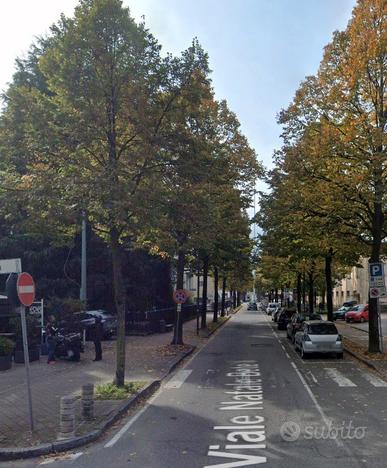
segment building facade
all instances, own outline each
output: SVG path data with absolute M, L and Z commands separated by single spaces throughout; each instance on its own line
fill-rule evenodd
M 363 267 L 353 267 L 349 273 L 339 282 L 333 290 L 333 299 L 334 307 L 340 307 L 345 301 L 355 300 L 359 303 L 367 303 L 369 294 L 368 264 L 368 259 L 362 258 L 358 261 Z M 379 299 L 382 303 L 387 303 L 387 297 Z M 385 271 L 387 271 L 387 261 L 384 261 Z

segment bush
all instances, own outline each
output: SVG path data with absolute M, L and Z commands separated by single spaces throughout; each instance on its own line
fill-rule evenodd
M 39 344 L 41 339 L 41 329 L 40 322 L 34 317 L 26 315 L 27 336 L 29 348 L 35 346 Z M 17 317 L 10 320 L 10 326 L 13 333 L 15 333 L 16 347 L 20 350 L 23 346 L 22 330 L 20 317 Z
M 13 350 L 14 346 L 14 342 L 4 337 L 1 337 L 0 335 L 0 356 L 7 356 L 11 354 Z
M 126 383 L 123 387 L 119 387 L 113 383 L 110 383 L 97 385 L 96 390 L 95 399 L 102 400 L 118 400 L 125 399 L 138 392 L 145 384 L 145 382 L 137 381 Z

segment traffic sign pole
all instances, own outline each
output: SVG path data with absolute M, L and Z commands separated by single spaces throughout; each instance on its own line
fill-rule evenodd
M 28 343 L 26 319 L 25 306 L 31 306 L 35 299 L 35 285 L 32 276 L 29 274 L 24 272 L 19 274 L 16 284 L 17 294 L 21 304 L 20 311 L 22 330 L 23 344 L 24 360 L 26 372 L 27 391 L 29 411 L 30 427 L 32 433 L 34 429 L 34 425 L 32 403 L 32 399 L 30 377 L 29 358 Z
M 32 433 L 34 429 L 33 411 L 32 406 L 32 399 L 30 377 L 29 359 L 28 342 L 27 333 L 26 318 L 25 307 L 21 305 L 20 310 L 22 330 L 23 346 L 25 367 L 26 373 L 27 388 L 28 400 L 29 411 L 30 427 Z

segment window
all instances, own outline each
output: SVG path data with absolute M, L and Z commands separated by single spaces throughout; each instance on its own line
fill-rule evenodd
M 333 335 L 338 334 L 338 332 L 335 326 L 335 325 L 327 323 L 321 323 L 319 324 L 314 324 L 309 326 L 309 334 L 316 335 Z

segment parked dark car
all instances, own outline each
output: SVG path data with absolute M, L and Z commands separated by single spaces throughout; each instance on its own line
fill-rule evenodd
M 275 322 L 277 322 L 279 317 L 282 312 L 283 312 L 284 308 L 278 308 L 272 315 L 272 320 Z
M 290 309 L 283 309 L 279 315 L 277 321 L 277 326 L 278 330 L 286 330 L 288 324 L 291 320 L 294 313 L 294 310 Z
M 320 314 L 303 314 L 295 313 L 291 318 L 286 327 L 287 332 L 287 336 L 294 344 L 294 337 L 296 332 L 300 330 L 304 321 L 309 320 L 321 320 L 322 318 Z
M 82 312 L 75 314 L 79 322 L 80 329 L 86 329 L 86 339 L 91 339 L 96 318 L 100 316 L 103 329 L 103 335 L 105 339 L 111 338 L 112 336 L 116 334 L 117 328 L 117 321 L 116 317 L 104 310 L 99 309 L 97 310 L 93 310 Z
M 336 320 L 338 319 L 345 320 L 345 316 L 346 312 L 350 310 L 351 308 L 352 307 L 348 307 L 342 306 L 337 310 L 333 312 L 333 319 Z
M 250 302 L 248 305 L 247 310 L 258 310 L 257 305 L 255 302 Z

